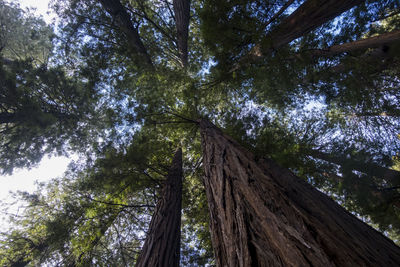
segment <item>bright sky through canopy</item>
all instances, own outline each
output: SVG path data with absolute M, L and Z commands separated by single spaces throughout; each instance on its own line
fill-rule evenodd
M 14 175 L 0 176 L 0 200 L 8 200 L 10 190 L 14 192 L 18 190 L 33 192 L 35 188 L 34 181 L 40 181 L 38 182 L 46 181 L 52 178 L 58 177 L 64 173 L 71 159 L 64 157 L 44 157 L 39 166 L 30 170 L 24 169 L 14 171 Z M 49 1 L 47 0 L 34 1 L 30 0 L 22 0 L 18 1 L 23 9 L 30 7 L 36 8 L 35 14 L 42 17 L 49 24 L 54 17 L 54 14 L 47 14 Z
M 22 8 L 26 8 L 27 7 L 31 8 L 32 7 L 36 9 L 36 10 L 34 13 L 39 16 L 42 16 L 46 23 L 50 23 L 53 17 L 54 19 L 55 15 L 56 14 L 50 12 L 48 9 L 49 0 L 20 0 L 15 2 L 19 2 Z

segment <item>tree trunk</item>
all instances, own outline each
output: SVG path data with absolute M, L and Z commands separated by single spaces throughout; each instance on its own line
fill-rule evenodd
M 276 49 L 294 40 L 315 29 L 325 23 L 338 16 L 342 13 L 365 1 L 366 0 L 307 0 L 288 17 L 274 29 L 271 33 L 267 35 L 267 38 L 271 39 L 271 48 Z
M 223 133 L 207 120 L 200 120 L 205 175 L 204 181 L 211 219 L 210 226 L 217 266 L 398 266 L 400 262 L 400 248 L 387 238 L 353 216 L 332 200 L 287 170 L 266 159 L 256 160 L 253 154 L 247 151 Z
M 400 41 L 400 30 L 394 30 L 394 31 L 363 39 L 347 43 L 332 46 L 325 49 L 321 49 L 309 50 L 304 53 L 311 55 L 312 57 L 331 56 L 337 55 L 346 52 L 350 52 L 358 50 L 371 48 L 375 48 L 383 46 L 386 46 L 391 43 Z
M 282 14 L 294 1 L 295 0 L 288 0 L 280 9 L 280 10 L 273 15 L 263 26 L 266 27 L 270 24 Z
M 175 16 L 175 20 L 177 32 L 177 42 L 179 54 L 180 59 L 183 67 L 186 67 L 188 62 L 188 34 L 189 30 L 190 8 L 190 0 L 173 0 L 173 7 Z
M 353 169 L 371 176 L 375 176 L 384 179 L 389 182 L 393 185 L 400 185 L 400 172 L 398 171 L 383 167 L 375 163 L 367 162 L 360 162 L 356 160 L 348 158 L 344 155 L 337 155 L 339 154 L 334 155 L 317 150 L 308 150 L 305 152 L 311 156 L 311 157 L 320 159 L 337 165 L 344 166 L 349 165 Z
M 163 266 L 168 267 L 175 267 L 179 266 L 180 254 L 180 236 L 181 214 L 182 182 L 182 150 L 179 148 L 175 154 L 160 198 L 151 221 L 145 243 L 137 260 L 136 267 L 145 267 L 150 266 L 155 267 L 159 267 Z
M 231 71 L 232 72 L 249 63 L 254 62 L 270 55 L 271 52 L 278 49 L 283 46 L 311 31 L 334 18 L 353 7 L 365 1 L 366 0 L 307 0 L 288 17 L 285 19 L 274 29 L 258 44 L 253 47 L 249 53 L 241 58 Z
M 124 7 L 119 0 L 99 0 L 99 1 L 107 12 L 110 14 L 116 24 L 117 27 L 126 35 L 128 43 L 132 49 L 135 54 L 139 54 L 144 60 L 146 65 L 152 66 L 152 61 L 138 33 L 138 29 L 133 26 L 132 21 L 130 16 Z
M 358 61 L 365 65 L 369 65 L 369 67 L 373 66 L 375 73 L 381 72 L 388 69 L 392 68 L 398 64 L 398 59 L 395 58 L 398 56 L 396 52 L 399 47 L 399 43 L 393 41 L 392 43 L 378 47 L 360 56 Z M 343 63 L 340 63 L 337 65 L 329 68 L 327 71 L 338 74 L 352 70 L 353 68 L 351 65 L 349 66 Z

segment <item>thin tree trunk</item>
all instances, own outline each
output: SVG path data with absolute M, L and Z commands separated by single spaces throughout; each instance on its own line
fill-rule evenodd
M 139 35 L 138 29 L 133 26 L 131 18 L 124 6 L 123 6 L 119 0 L 99 0 L 99 1 L 107 12 L 111 15 L 117 27 L 119 27 L 124 34 L 126 35 L 128 43 L 132 49 L 135 54 L 139 54 L 144 60 L 147 65 L 153 66 L 152 61 Z
M 159 267 L 163 266 L 168 267 L 175 267 L 179 266 L 180 254 L 180 236 L 181 214 L 182 182 L 182 150 L 179 148 L 176 152 L 173 160 L 159 201 L 157 205 L 149 227 L 149 231 L 147 235 L 145 243 L 137 260 L 136 267 L 145 267 L 150 266 L 155 267 Z
M 249 63 L 255 62 L 269 55 L 274 51 L 313 30 L 355 6 L 365 1 L 366 0 L 307 0 L 288 17 L 284 20 L 264 38 L 262 42 L 258 44 L 246 55 L 241 58 L 231 71 L 234 71 Z
M 253 154 L 241 147 L 233 140 L 224 134 L 207 120 L 200 120 L 203 154 L 203 163 L 205 170 L 204 181 L 211 219 L 210 226 L 217 266 L 398 266 L 400 262 L 400 248 L 384 236 L 359 220 L 345 210 L 332 200 L 287 170 L 266 159 L 256 160 Z
M 190 9 L 190 0 L 173 0 L 173 7 L 175 15 L 175 21 L 177 32 L 177 42 L 179 54 L 180 59 L 183 67 L 186 67 L 188 62 L 188 35 L 189 31 Z
M 398 194 L 396 193 L 396 197 L 390 197 L 388 201 L 387 194 L 388 192 L 391 193 L 394 191 L 396 192 L 399 188 L 398 187 L 388 188 L 378 188 L 378 187 L 374 185 L 370 185 L 371 194 L 372 194 L 377 202 L 378 200 L 380 204 L 384 202 L 388 204 L 396 207 L 400 209 L 400 200 L 397 196 Z M 323 173 L 324 176 L 332 181 L 333 181 L 337 183 L 341 183 L 345 182 L 345 178 L 336 174 L 330 173 Z M 353 189 L 348 193 L 353 194 L 355 190 L 356 191 L 360 190 L 360 189 L 359 183 L 352 184 Z M 361 188 L 362 191 L 364 189 L 362 188 Z
M 390 169 L 371 162 L 360 162 L 356 160 L 347 157 L 343 155 L 337 155 L 339 154 L 334 155 L 317 150 L 308 150 L 305 152 L 311 156 L 311 157 L 321 159 L 328 162 L 333 163 L 337 165 L 343 166 L 348 165 L 353 169 L 366 174 L 382 178 L 394 185 L 400 185 L 400 172 L 395 170 Z
M 384 70 L 389 69 L 398 63 L 395 56 L 397 56 L 396 51 L 399 47 L 399 43 L 395 42 L 390 43 L 386 45 L 386 44 L 376 48 L 371 51 L 364 54 L 359 57 L 359 61 L 366 65 L 373 65 L 376 72 L 381 72 Z M 325 70 L 333 73 L 337 73 L 337 74 L 349 71 L 353 67 L 347 65 L 343 63 L 339 63 L 338 65 L 331 67 L 327 70 Z
M 294 1 L 295 0 L 288 0 L 280 9 L 280 10 L 271 17 L 263 26 L 266 27 L 270 24 L 282 14 Z
M 305 51 L 305 53 L 314 57 L 328 56 L 332 56 L 347 52 L 351 52 L 363 49 L 374 48 L 381 47 L 400 40 L 400 30 L 396 30 L 394 31 L 367 38 L 351 42 L 332 46 L 325 49 L 317 49 Z

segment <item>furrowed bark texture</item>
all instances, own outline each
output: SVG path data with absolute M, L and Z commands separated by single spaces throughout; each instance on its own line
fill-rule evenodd
M 188 60 L 188 35 L 189 31 L 190 9 L 190 0 L 173 0 L 173 7 L 175 16 L 175 20 L 177 31 L 177 42 L 179 54 L 180 59 L 183 67 L 187 66 Z
M 203 154 L 203 161 L 205 172 L 204 182 L 209 206 L 211 220 L 210 224 L 212 240 L 217 266 L 398 266 L 400 262 L 400 249 L 391 241 L 346 211 L 332 200 L 287 170 L 266 159 L 256 160 L 253 154 L 247 151 L 223 133 L 207 120 L 200 120 Z
M 133 26 L 131 18 L 124 6 L 123 6 L 119 0 L 99 0 L 103 7 L 112 17 L 116 26 L 120 28 L 120 29 L 125 35 L 129 44 L 133 51 L 135 53 L 139 54 L 144 60 L 146 65 L 152 66 L 152 62 L 150 56 L 149 56 L 145 47 L 139 35 L 138 29 Z
M 136 263 L 136 267 L 146 267 L 150 266 L 155 267 L 175 267 L 179 266 L 180 254 L 180 236 L 181 214 L 182 182 L 182 150 L 179 148 L 175 154 L 159 201 L 157 205 L 149 227 L 149 231 L 144 245 Z

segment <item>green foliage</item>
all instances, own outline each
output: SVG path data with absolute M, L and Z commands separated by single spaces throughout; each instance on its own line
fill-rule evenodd
M 42 19 L 35 16 L 28 11 L 21 10 L 18 5 L 14 3 L 10 3 L 0 0 L 0 52 L 2 56 L 8 59 L 19 60 L 32 60 L 37 66 L 48 62 L 49 57 L 52 53 L 53 46 L 52 41 L 54 35 L 51 27 L 45 24 L 45 23 Z
M 13 5 L 0 2 L 5 16 L 0 16 L 2 40 L 0 79 L 0 132 L 0 166 L 3 173 L 10 173 L 14 167 L 33 166 L 44 154 L 56 151 L 61 154 L 71 151 L 81 152 L 82 163 L 72 165 L 64 178 L 42 185 L 35 194 L 20 193 L 19 197 L 27 204 L 22 217 L 13 217 L 13 229 L 1 236 L 0 255 L 2 265 L 28 262 L 32 265 L 119 266 L 133 265 L 142 244 L 148 224 L 174 150 L 180 145 L 184 151 L 184 173 L 181 264 L 192 266 L 213 265 L 206 196 L 202 186 L 201 147 L 196 120 L 206 116 L 258 157 L 270 157 L 329 195 L 355 214 L 368 218 L 368 222 L 398 240 L 399 230 L 398 183 L 388 182 L 386 174 L 368 171 L 364 164 L 389 168 L 396 165 L 399 148 L 399 44 L 391 43 L 386 47 L 364 49 L 328 56 L 313 56 L 314 51 L 399 29 L 398 3 L 394 1 L 367 1 L 325 24 L 256 61 L 237 65 L 256 46 L 268 47 L 271 41 L 269 34 L 303 2 L 295 1 L 278 16 L 273 17 L 288 1 L 191 1 L 191 15 L 189 39 L 189 66 L 182 68 L 177 57 L 176 28 L 171 3 L 167 1 L 121 1 L 138 33 L 153 64 L 152 68 L 146 67 L 129 47 L 129 40 L 113 18 L 98 1 L 86 0 L 54 1 L 53 6 L 61 19 L 56 40 L 50 27 Z M 337 160 L 318 158 L 315 151 L 333 156 Z

